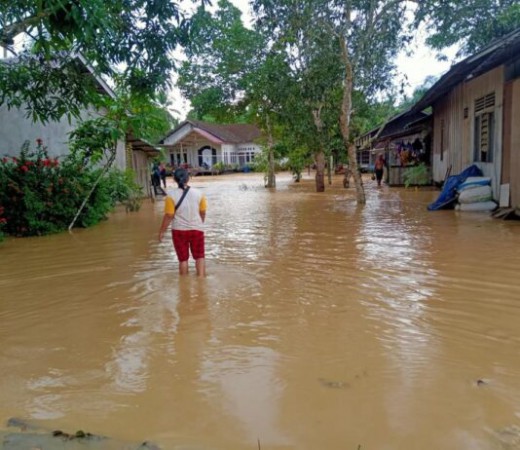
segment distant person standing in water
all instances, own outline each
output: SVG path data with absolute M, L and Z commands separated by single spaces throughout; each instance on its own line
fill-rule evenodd
M 166 168 L 164 164 L 164 163 L 161 162 L 159 166 L 160 176 L 161 181 L 162 181 L 164 189 L 166 189 L 167 185 L 166 180 Z
M 386 164 L 385 160 L 382 154 L 379 154 L 375 162 L 374 169 L 374 173 L 377 181 L 377 185 L 381 187 L 381 183 L 383 176 L 384 168 Z
M 167 196 L 165 202 L 165 212 L 159 232 L 159 241 L 161 242 L 165 232 L 172 222 L 172 239 L 179 263 L 179 275 L 187 275 L 189 255 L 190 250 L 195 262 L 197 276 L 205 277 L 205 247 L 203 226 L 205 219 L 207 203 L 204 195 L 198 190 L 188 186 L 189 176 L 188 171 L 183 168 L 177 168 L 173 175 L 174 179 L 178 186 L 172 194 Z

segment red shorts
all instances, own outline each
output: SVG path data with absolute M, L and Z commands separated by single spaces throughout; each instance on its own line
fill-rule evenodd
M 172 230 L 172 238 L 175 251 L 180 262 L 187 261 L 189 258 L 189 249 L 192 255 L 195 260 L 200 259 L 205 257 L 205 253 L 204 232 L 197 230 Z

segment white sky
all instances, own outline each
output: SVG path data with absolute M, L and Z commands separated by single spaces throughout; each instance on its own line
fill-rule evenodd
M 411 96 L 415 88 L 423 84 L 425 80 L 428 76 L 432 75 L 438 78 L 449 69 L 455 56 L 456 48 L 450 48 L 443 52 L 448 57 L 448 61 L 439 61 L 435 56 L 435 52 L 429 49 L 425 44 L 426 33 L 423 28 L 417 34 L 409 50 L 412 50 L 412 54 L 408 56 L 404 50 L 397 59 L 397 64 L 399 71 L 399 75 L 396 81 L 400 81 L 405 80 L 405 95 Z M 180 95 L 179 91 L 174 89 L 171 96 L 175 116 L 181 120 L 185 119 L 186 115 L 190 109 L 190 103 Z M 243 14 L 242 18 L 247 27 L 252 22 L 248 0 L 230 0 L 231 3 L 241 10 Z M 217 0 L 215 0 L 213 6 L 216 6 Z

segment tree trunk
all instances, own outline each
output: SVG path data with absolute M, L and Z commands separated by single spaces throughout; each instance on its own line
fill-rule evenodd
M 352 101 L 353 75 L 352 64 L 348 52 L 345 37 L 341 35 L 340 42 L 342 53 L 342 58 L 345 65 L 345 72 L 344 87 L 341 110 L 340 123 L 342 136 L 346 150 L 348 155 L 349 165 L 355 184 L 358 204 L 366 204 L 366 199 L 361 174 L 358 168 L 355 146 L 350 143 L 349 135 L 350 131 L 350 122 L 352 111 Z M 345 176 L 348 177 L 346 170 Z
M 93 193 L 97 186 L 101 180 L 106 174 L 111 167 L 115 159 L 116 155 L 116 148 L 114 147 L 107 163 L 101 172 L 101 173 L 94 183 L 91 189 L 88 193 L 81 205 L 72 221 L 67 229 L 70 233 L 78 218 L 86 205 L 87 202 Z
M 315 176 L 316 186 L 316 192 L 325 192 L 325 153 L 321 150 L 315 154 L 316 172 Z
M 265 187 L 270 188 L 275 188 L 276 186 L 275 165 L 275 161 L 273 147 L 273 142 L 272 131 L 270 123 L 269 117 L 268 115 L 266 121 L 268 136 L 268 163 L 267 178 L 267 182 Z
M 322 133 L 323 127 L 323 123 L 321 119 L 321 110 L 323 105 L 319 105 L 316 109 L 312 110 L 314 121 L 320 141 L 320 147 L 318 151 L 315 155 L 316 172 L 315 176 L 316 186 L 316 192 L 325 192 L 325 155 L 321 143 Z

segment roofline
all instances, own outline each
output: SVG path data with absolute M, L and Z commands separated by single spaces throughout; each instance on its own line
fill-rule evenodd
M 87 60 L 81 53 L 77 53 L 75 56 L 78 58 L 100 85 L 112 99 L 116 99 L 116 95 L 112 88 L 98 75 L 92 66 Z
M 414 110 L 414 107 L 409 107 L 409 108 L 391 117 L 384 122 L 380 125 L 365 133 L 357 138 L 355 140 L 361 139 L 368 136 L 374 140 L 381 138 L 384 138 L 388 135 L 384 135 L 383 133 L 386 126 L 395 120 L 405 116 L 410 113 L 420 113 L 424 114 L 424 116 L 409 123 L 408 125 L 412 126 L 414 124 L 423 120 L 427 120 L 432 114 L 427 112 Z M 375 134 L 375 137 L 370 135 Z
M 205 122 L 187 119 L 186 119 L 161 139 L 160 138 L 159 143 L 164 145 L 164 141 L 169 137 L 175 133 L 187 124 L 191 124 L 194 128 L 198 128 L 199 130 L 212 136 L 221 143 L 231 142 L 227 141 L 210 130 L 203 126 Z M 216 123 L 210 125 L 221 126 L 225 126 L 225 124 L 220 124 Z M 242 124 L 245 125 L 252 125 L 250 124 Z
M 159 144 L 163 144 L 164 146 L 164 141 L 169 137 L 175 133 L 185 125 L 190 122 L 193 126 L 193 123 L 189 120 L 185 120 L 168 132 L 163 138 L 159 140 Z
M 479 70 L 485 69 L 485 57 L 491 54 L 501 48 L 509 46 L 513 43 L 520 45 L 520 28 L 517 29 L 500 38 L 494 40 L 480 51 L 451 66 L 451 67 L 423 96 L 412 108 L 415 111 L 421 111 L 430 106 L 441 97 L 452 90 L 456 86 L 470 77 L 475 74 L 480 75 Z M 496 61 L 491 61 L 489 69 L 497 67 L 507 61 L 508 54 L 498 57 Z

